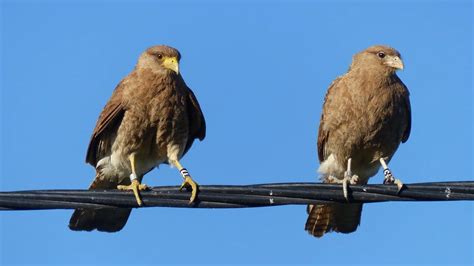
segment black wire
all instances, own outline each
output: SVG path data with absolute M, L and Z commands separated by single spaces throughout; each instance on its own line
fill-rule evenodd
M 474 182 L 470 181 L 462 182 L 446 182 L 407 184 L 399 193 L 396 185 L 350 185 L 349 201 L 344 198 L 341 185 L 335 184 L 309 183 L 286 183 L 237 186 L 214 185 L 210 186 L 200 186 L 196 202 L 189 204 L 190 192 L 180 191 L 176 186 L 155 187 L 148 191 L 141 191 L 144 207 L 222 208 L 239 208 L 290 205 L 300 205 L 337 202 L 365 202 L 365 203 L 391 201 L 439 201 L 474 200 Z M 114 190 L 31 190 L 26 191 L 0 192 L 0 210 L 28 210 L 51 209 L 100 208 L 133 208 L 138 207 L 133 193 Z

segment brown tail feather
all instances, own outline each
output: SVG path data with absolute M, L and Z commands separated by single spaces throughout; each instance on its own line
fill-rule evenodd
M 307 209 L 309 215 L 304 229 L 309 233 L 316 237 L 321 237 L 326 233 L 333 231 L 343 233 L 350 233 L 355 231 L 360 223 L 362 208 L 362 203 L 356 203 L 346 204 L 344 203 L 330 203 L 332 204 L 309 205 Z
M 91 231 L 95 229 L 106 232 L 116 232 L 121 230 L 125 225 L 131 212 L 131 209 L 106 208 L 102 209 L 76 209 L 71 217 L 69 224 L 69 229 L 76 231 Z M 102 178 L 98 172 L 95 179 L 89 188 L 90 189 L 113 189 L 117 187 L 117 185 L 127 185 L 131 182 L 126 178 L 120 183 L 115 182 L 103 177 Z

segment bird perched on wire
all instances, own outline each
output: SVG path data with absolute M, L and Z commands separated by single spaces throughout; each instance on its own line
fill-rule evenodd
M 116 189 L 133 191 L 138 207 L 143 204 L 139 192 L 148 188 L 141 183 L 143 176 L 154 168 L 163 163 L 169 163 L 177 168 L 184 179 L 181 188 L 187 187 L 192 190 L 190 202 L 195 200 L 198 187 L 191 177 L 188 171 L 180 164 L 179 160 L 190 148 L 195 138 L 203 141 L 206 131 L 205 120 L 197 100 L 191 89 L 187 87 L 179 71 L 180 53 L 174 48 L 167 46 L 154 46 L 142 53 L 134 70 L 119 83 L 99 117 L 91 138 L 87 152 L 86 161 L 96 168 L 96 177 L 88 189 Z M 76 209 L 70 220 L 69 228 L 73 230 L 95 230 L 113 232 L 121 230 L 127 222 L 131 209 Z
M 399 52 L 391 47 L 376 45 L 354 55 L 352 62 L 347 73 L 335 79 L 329 87 L 325 99 L 319 128 L 317 145 L 320 164 L 318 171 L 324 183 L 343 183 L 344 196 L 348 199 L 348 184 L 367 184 L 369 178 L 375 175 L 382 165 L 384 171 L 384 183 L 396 183 L 400 191 L 402 185 L 401 181 L 394 178 L 387 165 L 401 142 L 406 142 L 409 137 L 411 126 L 411 110 L 408 89 L 396 74 L 396 70 L 402 70 L 404 66 Z M 308 217 L 305 228 L 312 235 L 320 237 L 329 232 L 351 233 L 356 230 L 361 221 L 362 203 L 332 203 L 329 204 L 308 205 Z

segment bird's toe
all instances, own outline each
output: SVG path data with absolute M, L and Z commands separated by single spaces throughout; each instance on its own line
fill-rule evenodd
M 188 202 L 193 203 L 195 200 L 197 195 L 198 189 L 198 185 L 190 176 L 186 176 L 184 181 L 181 185 L 180 187 L 180 191 L 184 188 L 191 190 L 191 194 L 190 201 Z

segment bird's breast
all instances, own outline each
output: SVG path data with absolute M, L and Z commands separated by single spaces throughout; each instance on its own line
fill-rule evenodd
M 327 147 L 330 153 L 334 154 L 338 160 L 339 164 L 344 164 L 348 158 L 352 158 L 354 165 L 359 165 L 363 168 L 369 167 L 370 165 L 377 166 L 379 157 L 390 158 L 398 147 L 401 140 L 401 124 L 404 116 L 400 114 L 399 107 L 401 99 L 397 98 L 393 92 L 376 88 L 354 89 L 345 90 L 338 93 L 335 104 L 332 108 L 334 111 L 325 113 L 325 121 L 329 136 Z
M 129 94 L 129 100 L 123 120 L 118 129 L 117 135 L 112 150 L 113 165 L 117 168 L 120 168 L 120 172 L 126 172 L 130 170 L 129 161 L 130 154 L 135 154 L 141 172 L 146 173 L 154 167 L 164 162 L 169 161 L 169 157 L 178 158 L 182 155 L 187 141 L 189 120 L 186 114 L 185 96 L 178 82 L 171 81 L 163 82 L 151 83 L 144 87 L 139 87 Z
M 185 149 L 189 132 L 189 123 L 187 113 L 185 84 L 177 80 L 169 80 L 156 90 L 153 98 L 149 100 L 148 115 L 150 120 L 155 134 L 153 144 L 153 149 L 152 153 L 156 155 L 159 161 L 167 161 L 180 159 Z

